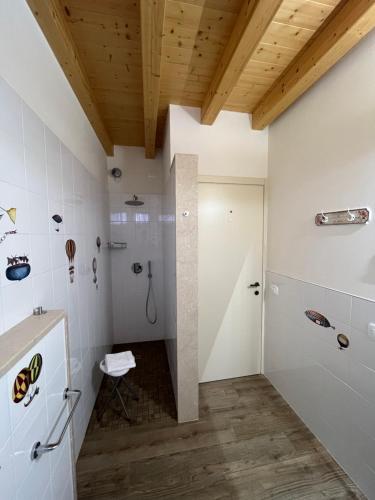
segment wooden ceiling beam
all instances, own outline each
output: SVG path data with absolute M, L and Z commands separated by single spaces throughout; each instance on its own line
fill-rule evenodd
M 165 16 L 166 0 L 140 0 L 141 24 L 142 56 L 143 90 L 144 118 L 145 154 L 146 158 L 154 158 L 156 150 L 156 138 L 160 91 L 160 80 Z
M 252 129 L 262 129 L 271 123 L 319 79 L 372 29 L 375 27 L 375 0 L 342 0 L 305 46 L 255 106 L 252 113 Z
M 113 144 L 100 116 L 94 96 L 90 86 L 88 78 L 78 55 L 78 52 L 65 19 L 64 14 L 58 0 L 26 0 L 66 76 L 96 134 L 102 145 L 107 155 L 113 155 Z
M 250 59 L 281 4 L 283 0 L 244 0 L 242 7 L 227 45 L 211 82 L 203 103 L 201 115 L 201 122 L 204 124 L 212 124 L 225 104 L 242 73 L 245 67 Z

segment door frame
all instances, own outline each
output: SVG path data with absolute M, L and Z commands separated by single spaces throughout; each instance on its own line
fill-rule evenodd
M 202 175 L 198 175 L 198 183 L 223 184 L 254 185 L 263 187 L 263 204 L 262 251 L 262 294 L 261 301 L 262 299 L 261 310 L 261 341 L 260 364 L 260 373 L 264 375 L 264 347 L 265 315 L 265 290 L 266 266 L 267 244 L 267 219 L 268 215 L 267 200 L 268 193 L 267 184 L 267 178 L 245 177 L 222 176 Z

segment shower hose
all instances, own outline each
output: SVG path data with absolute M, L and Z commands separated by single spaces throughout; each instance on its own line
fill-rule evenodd
M 148 290 L 146 302 L 146 316 L 149 323 L 153 325 L 156 324 L 157 320 L 157 309 L 154 290 L 153 288 L 151 266 L 151 261 L 148 261 L 148 279 L 149 281 L 148 286 Z M 151 315 L 149 310 L 150 310 L 151 303 L 153 303 L 154 309 L 154 314 L 153 316 Z

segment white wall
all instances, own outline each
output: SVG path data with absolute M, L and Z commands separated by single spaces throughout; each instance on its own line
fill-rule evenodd
M 157 340 L 164 338 L 164 302 L 162 238 L 161 234 L 162 186 L 162 158 L 160 154 L 153 160 L 145 159 L 144 148 L 115 146 L 114 157 L 108 159 L 108 171 L 115 167 L 122 169 L 122 177 L 117 180 L 108 174 L 108 185 L 110 193 L 110 237 L 112 241 L 125 241 L 129 248 L 122 250 L 111 250 L 112 285 L 114 332 L 114 343 L 119 344 L 129 342 Z M 149 259 L 152 263 L 153 282 L 158 316 L 157 324 L 153 325 L 148 323 L 145 314 L 145 306 L 148 288 L 147 265 Z M 125 201 L 131 199 L 134 193 L 144 202 L 144 206 L 134 207 L 125 205 Z M 132 271 L 133 262 L 141 262 L 144 271 L 136 276 Z M 153 315 L 154 310 L 151 306 L 149 312 Z
M 375 158 L 375 31 L 363 41 L 270 127 L 269 140 L 268 270 L 266 294 L 265 335 L 265 372 L 272 382 L 370 499 L 375 499 L 375 342 L 367 334 L 368 322 L 375 322 L 375 273 L 374 218 L 368 225 L 315 227 L 314 218 L 316 212 L 368 206 L 374 213 Z M 303 313 L 307 308 L 320 312 L 335 326 L 335 330 L 313 324 Z M 336 337 L 339 332 L 349 336 L 350 345 L 346 351 L 339 350 Z M 273 283 L 278 286 L 279 294 L 274 296 L 270 287 Z
M 268 269 L 291 276 L 375 300 L 374 220 L 367 226 L 317 227 L 313 224 L 316 212 L 368 206 L 373 212 L 375 207 L 374 185 L 375 181 L 375 33 L 372 33 L 334 68 L 271 127 L 269 134 L 269 200 Z
M 267 176 L 268 147 L 268 130 L 256 131 L 251 129 L 251 117 L 245 113 L 222 111 L 212 126 L 200 124 L 200 109 L 175 105 L 170 105 L 169 110 L 170 132 L 170 161 L 176 153 L 191 154 L 197 154 L 199 158 L 198 171 L 199 175 L 233 176 L 240 177 L 256 177 L 261 178 Z
M 103 165 L 105 153 L 56 59 L 53 54 L 25 0 L 0 0 L 0 74 L 15 90 L 18 94 L 86 167 L 102 181 L 104 176 Z

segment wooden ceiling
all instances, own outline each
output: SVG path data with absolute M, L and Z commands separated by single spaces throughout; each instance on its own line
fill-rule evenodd
M 221 109 L 253 113 L 253 128 L 264 128 L 276 118 L 375 26 L 375 0 L 72 0 L 27 0 L 107 153 L 112 155 L 113 145 L 145 146 L 147 157 L 154 157 L 156 146 L 161 146 L 168 105 L 172 103 L 202 108 L 202 123 L 212 124 Z

